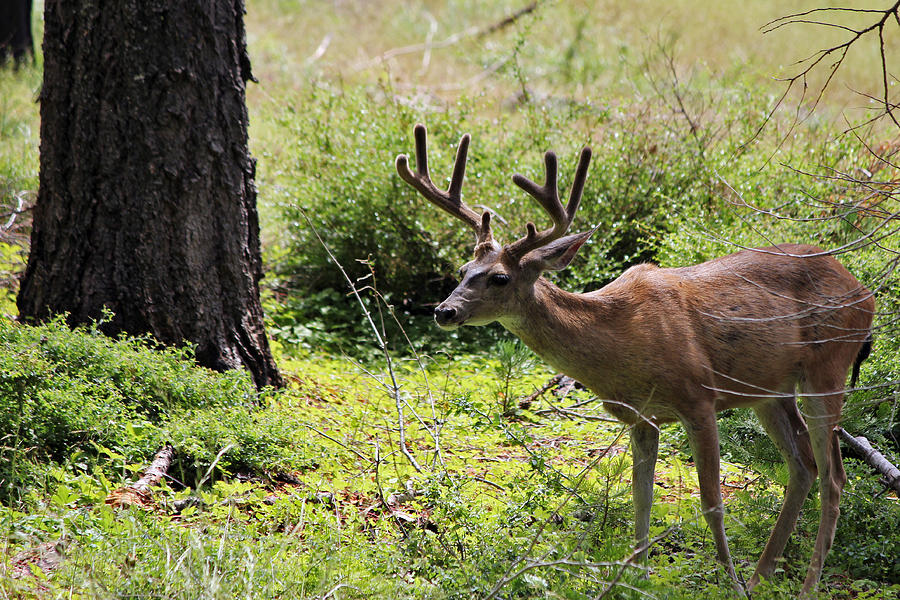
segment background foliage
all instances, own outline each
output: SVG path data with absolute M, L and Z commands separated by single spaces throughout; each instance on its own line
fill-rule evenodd
M 412 126 L 428 124 L 432 176 L 446 181 L 460 134 L 473 136 L 464 194 L 467 202 L 496 210 L 501 240 L 520 236 L 526 221 L 546 218 L 510 180 L 514 171 L 542 180 L 542 152 L 553 148 L 561 158 L 560 187 L 568 187 L 580 146 L 591 144 L 594 158 L 576 228 L 600 228 L 557 282 L 570 290 L 596 289 L 639 261 L 685 266 L 747 246 L 798 241 L 851 250 L 838 258 L 879 295 L 877 345 L 845 407 L 845 428 L 865 435 L 898 463 L 897 237 L 894 233 L 896 167 L 880 159 L 896 152 L 895 131 L 880 121 L 846 133 L 876 113 L 878 104 L 851 91 L 877 89 L 879 73 L 867 42 L 854 49 L 824 102 L 811 112 L 809 102 L 792 94 L 760 129 L 784 87 L 772 77 L 792 74 L 790 61 L 840 39 L 840 30 L 793 27 L 761 35 L 758 28 L 787 9 L 780 3 L 558 1 L 338 2 L 259 0 L 248 3 L 248 37 L 258 83 L 248 90 L 267 268 L 265 299 L 273 342 L 290 389 L 257 394 L 243 373 L 215 374 L 192 366 L 190 351 L 159 348 L 147 339 L 107 339 L 90 328 L 69 332 L 59 320 L 37 328 L 0 321 L 0 597 L 395 598 L 686 598 L 722 596 L 731 586 L 714 564 L 714 551 L 697 503 L 696 476 L 681 428 L 665 429 L 651 533 L 662 537 L 649 558 L 649 578 L 624 562 L 631 551 L 630 461 L 626 431 L 605 419 L 595 399 L 577 389 L 562 399 L 547 393 L 524 409 L 518 402 L 553 375 L 496 327 L 447 334 L 434 329 L 429 311 L 454 285 L 453 273 L 471 252 L 471 234 L 413 194 L 394 173 L 394 157 L 413 151 Z M 820 596 L 834 598 L 892 598 L 900 591 L 900 507 L 860 462 L 847 458 L 850 480 Z M 13 316 L 16 279 L 27 251 L 28 206 L 37 189 L 39 56 L 34 68 L 0 71 L 0 308 Z M 772 446 L 748 411 L 732 411 L 720 418 L 729 537 L 740 571 L 748 576 L 778 512 L 787 474 Z M 811 494 L 778 576 L 754 591 L 757 598 L 796 597 L 817 527 L 817 499 Z M 165 442 L 177 448 L 176 462 L 150 507 L 113 508 L 104 503 L 110 492 L 136 478 Z M 389 363 L 318 235 L 351 276 L 389 346 Z M 65 556 L 57 568 L 39 568 L 41 547 Z M 868 235 L 878 244 L 853 244 Z

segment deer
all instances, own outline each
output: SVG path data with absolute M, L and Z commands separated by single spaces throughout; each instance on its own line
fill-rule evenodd
M 480 215 L 461 200 L 470 136 L 466 133 L 459 142 L 448 190 L 439 189 L 429 176 L 425 125 L 414 127 L 416 171 L 411 171 L 407 154 L 397 155 L 395 166 L 400 177 L 429 202 L 465 223 L 475 234 L 474 258 L 459 270 L 459 285 L 434 310 L 435 323 L 445 330 L 498 322 L 554 368 L 574 378 L 603 400 L 604 409 L 630 428 L 636 562 L 645 562 L 650 544 L 649 533 L 660 425 L 679 421 L 686 431 L 698 476 L 702 513 L 714 539 L 716 555 L 739 596 L 772 576 L 816 477 L 820 483 L 821 514 L 813 552 L 802 588 L 804 597 L 815 590 L 834 537 L 845 476 L 836 429 L 840 418 L 848 369 L 853 368 L 850 387 L 854 387 L 861 365 L 872 347 L 871 327 L 875 308 L 873 295 L 830 253 L 811 245 L 783 244 L 740 251 L 689 267 L 663 268 L 650 263 L 632 266 L 611 283 L 588 293 L 565 292 L 542 275 L 566 268 L 594 231 L 569 234 L 587 180 L 591 148 L 581 150 L 567 204 L 560 202 L 557 180 L 558 160 L 552 151 L 544 155 L 545 183 L 541 185 L 517 173 L 512 181 L 537 201 L 552 221 L 550 227 L 540 230 L 528 221 L 524 236 L 503 246 L 493 238 L 489 209 Z M 750 581 L 739 581 L 729 550 L 720 482 L 720 454 L 717 413 L 734 407 L 751 407 L 790 471 L 782 507 Z

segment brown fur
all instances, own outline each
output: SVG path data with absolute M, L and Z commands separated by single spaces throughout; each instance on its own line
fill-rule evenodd
M 842 381 L 868 334 L 875 305 L 870 294 L 832 256 L 797 257 L 822 252 L 813 246 L 785 246 L 744 251 L 695 266 L 665 270 L 649 264 L 633 267 L 603 289 L 587 294 L 569 294 L 540 278 L 523 301 L 497 320 L 556 368 L 573 376 L 602 397 L 621 402 L 659 423 L 690 418 L 698 399 L 683 398 L 690 389 L 705 389 L 716 410 L 757 404 L 768 395 L 790 393 L 807 376 L 825 368 L 839 368 Z M 619 417 L 635 424 L 637 415 Z

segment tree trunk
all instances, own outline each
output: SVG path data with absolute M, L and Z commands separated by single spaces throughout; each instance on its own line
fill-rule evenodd
M 38 200 L 35 207 L 31 251 L 17 302 L 21 317 L 40 320 L 66 311 L 70 325 L 99 320 L 107 308 L 115 315 L 101 326 L 105 333 L 151 334 L 166 344 L 193 343 L 198 362 L 215 370 L 248 367 L 258 386 L 282 384 L 269 349 L 259 298 L 259 281 L 262 275 L 253 160 L 248 153 L 245 83 L 252 78 L 245 43 L 243 0 L 180 2 L 172 0 L 68 0 L 45 3 L 44 80 L 41 96 L 41 150 Z
M 1 0 L 0 5 L 0 66 L 7 62 L 11 56 L 17 64 L 23 62 L 34 55 L 33 39 L 31 29 L 31 20 L 32 0 Z

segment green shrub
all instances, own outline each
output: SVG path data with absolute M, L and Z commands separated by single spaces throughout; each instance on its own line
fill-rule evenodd
M 841 499 L 841 515 L 836 532 L 833 549 L 828 561 L 832 568 L 847 572 L 854 578 L 900 584 L 900 511 L 895 500 L 891 499 L 868 467 L 855 460 L 844 460 L 849 480 Z
M 41 73 L 40 69 L 27 65 L 15 70 L 0 66 L 0 163 L 0 315 L 13 315 L 17 313 L 15 302 L 19 276 L 24 269 L 27 256 L 27 245 L 30 226 L 30 207 L 36 199 L 39 134 L 38 104 L 34 102 L 36 91 L 40 89 Z
M 670 109 L 674 90 L 661 89 L 629 106 L 610 108 L 601 99 L 525 96 L 513 112 L 492 112 L 490 98 L 474 97 L 439 106 L 425 106 L 382 86 L 310 84 L 294 107 L 283 109 L 277 123 L 299 142 L 285 152 L 281 170 L 260 176 L 263 195 L 276 200 L 286 225 L 267 256 L 274 272 L 269 285 L 274 290 L 268 305 L 276 337 L 287 343 L 357 353 L 369 340 L 345 280 L 318 239 L 314 229 L 359 287 L 375 286 L 386 302 L 400 310 L 414 337 L 428 346 L 431 309 L 453 289 L 456 269 L 471 257 L 472 234 L 468 229 L 421 198 L 397 176 L 393 162 L 398 153 L 414 154 L 413 124 L 424 121 L 429 127 L 429 170 L 438 186 L 447 183 L 460 134 L 472 134 L 463 198 L 471 207 L 493 209 L 495 237 L 508 242 L 522 235 L 527 220 L 543 226 L 548 220 L 536 202 L 510 182 L 515 171 L 542 182 L 544 151 L 552 149 L 560 156 L 560 194 L 566 196 L 580 146 L 590 143 L 595 153 L 574 231 L 597 226 L 597 232 L 566 271 L 552 276 L 567 288 L 578 291 L 598 288 L 621 274 L 629 265 L 679 253 L 679 261 L 691 261 L 703 253 L 695 240 L 669 240 L 671 234 L 698 234 L 697 221 L 727 227 L 741 222 L 728 198 L 728 184 L 743 194 L 778 199 L 792 186 L 800 196 L 803 176 L 786 170 L 773 179 L 771 170 L 760 170 L 766 149 L 741 147 L 758 124 L 752 117 L 765 108 L 764 99 L 738 82 L 728 81 L 715 88 L 677 91 L 682 102 L 719 111 L 712 117 L 690 121 Z M 466 330 L 454 342 L 486 339 Z M 811 148 L 798 142 L 792 152 L 806 152 Z
M 146 338 L 107 338 L 95 327 L 70 331 L 61 317 L 37 328 L 0 319 L 0 449 L 0 503 L 15 498 L 16 491 L 32 485 L 47 464 L 65 464 L 75 455 L 114 471 L 126 464 L 146 462 L 165 442 L 177 443 L 180 470 L 189 474 L 182 480 L 189 484 L 201 478 L 220 450 L 230 448 L 218 463 L 220 468 L 262 471 L 284 467 L 284 447 L 298 436 L 269 413 L 259 410 L 261 400 L 247 374 L 237 371 L 218 373 L 195 366 L 190 349 L 160 348 Z M 194 422 L 205 423 L 205 427 L 193 427 Z

